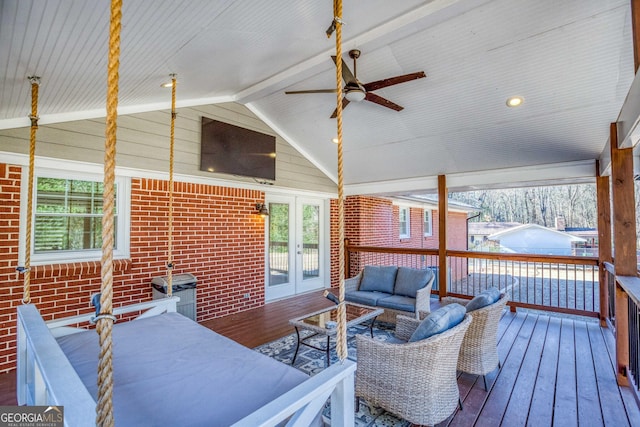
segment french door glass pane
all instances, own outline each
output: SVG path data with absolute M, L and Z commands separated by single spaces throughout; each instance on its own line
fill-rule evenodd
M 319 205 L 308 205 L 304 204 L 303 209 L 303 280 L 319 277 L 319 244 L 320 234 L 319 225 L 320 221 L 319 214 Z
M 269 286 L 277 285 L 289 282 L 289 218 L 289 204 L 283 203 L 269 203 Z

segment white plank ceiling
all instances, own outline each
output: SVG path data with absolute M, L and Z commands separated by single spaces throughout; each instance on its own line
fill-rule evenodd
M 634 75 L 629 0 L 436 0 L 426 1 L 344 0 L 343 48 L 348 66 L 354 68 L 346 53 L 351 47 L 362 50 L 356 74 L 362 83 L 423 70 L 428 77 L 374 91 L 405 108 L 400 113 L 369 102 L 352 103 L 344 110 L 345 182 L 355 192 L 408 192 L 433 189 L 434 177 L 444 173 L 454 178 L 477 176 L 503 170 L 559 170 L 558 165 L 588 165 L 600 156 L 607 140 L 609 123 L 615 121 Z M 189 0 L 130 0 L 124 2 L 121 54 L 119 103 L 121 114 L 169 108 L 170 91 L 159 86 L 172 73 L 178 73 L 178 107 L 233 101 L 245 104 L 332 178 L 336 179 L 336 120 L 329 117 L 336 103 L 335 94 L 284 95 L 285 90 L 335 88 L 335 67 L 330 57 L 335 51 L 335 41 L 324 34 L 332 19 L 332 0 Z M 27 126 L 30 106 L 29 74 L 42 76 L 39 109 L 42 124 L 104 116 L 109 8 L 109 1 L 61 0 L 4 0 L 0 2 L 0 129 Z M 506 107 L 506 98 L 515 95 L 524 96 L 525 102 L 519 109 Z M 474 186 L 468 178 L 462 186 Z

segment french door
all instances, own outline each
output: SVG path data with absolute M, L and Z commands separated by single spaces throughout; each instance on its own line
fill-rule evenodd
M 266 224 L 266 246 L 265 297 L 267 301 L 286 297 L 324 287 L 324 281 L 326 273 L 325 221 L 325 201 L 320 199 L 273 195 L 266 198 L 269 214 Z

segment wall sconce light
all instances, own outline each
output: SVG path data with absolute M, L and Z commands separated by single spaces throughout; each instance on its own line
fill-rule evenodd
M 264 218 L 265 217 L 269 215 L 269 212 L 267 207 L 266 204 L 258 203 L 254 206 L 256 206 L 256 210 L 258 214 Z

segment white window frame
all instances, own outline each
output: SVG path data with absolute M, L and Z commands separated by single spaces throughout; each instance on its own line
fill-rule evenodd
M 131 178 L 123 176 L 115 176 L 115 182 L 117 186 L 116 205 L 118 210 L 117 221 L 117 232 L 115 246 L 113 253 L 114 259 L 125 259 L 130 257 L 130 234 Z M 101 249 L 91 249 L 75 251 L 66 251 L 39 253 L 34 253 L 35 227 L 32 225 L 31 248 L 31 265 L 39 265 L 56 264 L 89 261 L 101 261 Z M 103 174 L 87 172 L 74 172 L 70 174 L 70 169 L 56 169 L 36 167 L 34 173 L 34 192 L 37 192 L 36 185 L 38 177 L 68 179 L 103 182 Z M 28 167 L 23 167 L 21 186 L 19 263 L 24 266 L 26 249 L 26 232 L 28 185 Z M 34 204 L 31 223 L 35 225 L 36 194 L 34 194 Z
M 425 237 L 432 236 L 433 234 L 432 219 L 432 210 L 428 209 L 425 208 L 424 211 L 423 215 L 424 229 L 424 235 Z
M 410 238 L 411 229 L 410 222 L 410 207 L 406 206 L 399 206 L 399 238 L 402 239 L 406 238 Z M 402 226 L 403 222 L 406 224 L 404 232 L 403 233 Z M 403 211 L 404 213 L 404 222 L 403 219 Z

